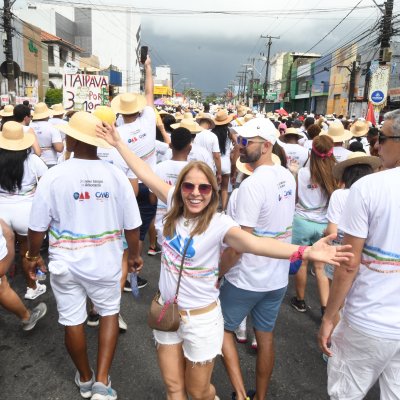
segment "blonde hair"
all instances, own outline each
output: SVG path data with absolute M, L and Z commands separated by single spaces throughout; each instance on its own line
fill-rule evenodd
M 171 209 L 169 210 L 164 218 L 164 224 L 163 233 L 165 237 L 174 237 L 176 225 L 178 219 L 184 215 L 184 204 L 181 192 L 181 185 L 185 180 L 186 176 L 191 170 L 196 169 L 204 174 L 209 182 L 212 186 L 212 193 L 210 202 L 199 214 L 194 228 L 191 233 L 192 236 L 199 235 L 206 231 L 213 217 L 217 210 L 219 204 L 218 187 L 216 178 L 212 170 L 206 163 L 199 161 L 193 161 L 184 167 L 177 179 L 172 199 Z
M 322 157 L 318 155 L 313 151 L 311 151 L 310 158 L 310 164 L 311 182 L 318 185 L 327 196 L 328 200 L 334 191 L 339 188 L 338 182 L 333 176 L 332 170 L 336 162 L 336 160 L 333 154 L 327 157 Z M 313 147 L 321 154 L 326 154 L 333 148 L 334 144 L 333 140 L 327 135 L 318 135 L 313 140 Z

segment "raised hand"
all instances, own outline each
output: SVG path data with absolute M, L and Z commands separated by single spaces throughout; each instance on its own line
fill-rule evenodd
M 103 139 L 112 146 L 116 147 L 117 143 L 121 140 L 120 136 L 115 126 L 113 125 L 109 125 L 108 123 L 102 122 L 96 126 L 96 135 L 101 138 Z

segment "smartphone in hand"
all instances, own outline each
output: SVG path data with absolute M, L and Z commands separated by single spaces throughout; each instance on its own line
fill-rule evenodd
M 141 46 L 140 53 L 140 61 L 143 65 L 144 64 L 147 58 L 148 50 L 148 46 Z

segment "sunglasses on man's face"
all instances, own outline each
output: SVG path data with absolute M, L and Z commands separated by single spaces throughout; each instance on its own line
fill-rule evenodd
M 378 142 L 379 144 L 383 144 L 385 143 L 387 139 L 400 139 L 400 136 L 388 136 L 384 135 L 382 131 L 380 129 L 378 132 Z
M 198 192 L 202 195 L 207 195 L 211 192 L 212 188 L 212 185 L 210 184 L 202 184 L 196 185 L 190 182 L 183 182 L 181 186 L 182 191 L 186 193 L 190 193 L 194 192 L 194 191 L 197 186 Z
M 263 143 L 262 141 L 258 141 L 250 140 L 246 138 L 244 138 L 240 136 L 238 136 L 236 141 L 238 145 L 240 145 L 244 147 L 246 147 L 251 143 Z

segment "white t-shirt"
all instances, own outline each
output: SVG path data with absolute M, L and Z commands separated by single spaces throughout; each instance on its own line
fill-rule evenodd
M 330 198 L 327 213 L 327 220 L 331 223 L 338 225 L 341 217 L 345 208 L 349 193 L 349 189 L 336 189 L 332 194 Z
M 352 185 L 343 215 L 339 224 L 339 228 L 349 235 L 365 239 L 364 247 L 362 251 L 360 268 L 346 299 L 344 311 L 344 317 L 356 329 L 371 335 L 386 339 L 400 340 L 400 250 L 399 246 L 400 196 L 400 167 L 372 174 L 364 177 Z
M 212 153 L 220 153 L 219 143 L 217 137 L 212 131 L 208 130 L 204 130 L 196 134 L 193 144 L 194 143 L 206 149 L 210 154 L 212 157 Z
M 164 181 L 170 185 L 175 186 L 178 176 L 181 171 L 188 163 L 187 161 L 181 161 L 167 160 L 160 163 L 156 165 L 155 173 Z M 162 220 L 165 215 L 167 211 L 167 205 L 158 198 L 157 209 L 155 219 L 155 227 L 157 231 L 162 231 L 163 226 Z M 158 236 L 160 245 L 162 241 L 161 234 Z
M 227 205 L 226 214 L 232 217 L 233 220 L 236 220 L 237 200 L 238 193 L 239 189 L 237 188 L 232 191 Z
M 63 141 L 59 130 L 55 128 L 52 124 L 47 121 L 33 121 L 30 126 L 34 130 L 36 135 L 42 152 L 40 158 L 44 161 L 46 165 L 53 165 L 57 164 L 57 160 L 58 158 L 56 150 L 53 147 L 53 143 L 62 143 Z
M 203 234 L 195 236 L 188 248 L 184 264 L 178 299 L 178 304 L 181 309 L 191 309 L 200 308 L 210 304 L 218 299 L 219 291 L 216 286 L 219 268 L 219 260 L 224 238 L 229 229 L 238 225 L 227 215 L 216 213 L 213 217 L 207 229 Z M 161 261 L 161 270 L 159 284 L 159 289 L 164 300 L 172 300 L 175 295 L 183 251 L 185 245 L 190 236 L 190 231 L 193 227 L 192 223 L 185 227 L 183 216 L 177 222 L 175 236 L 171 238 L 163 238 Z M 168 210 L 171 206 L 172 195 L 175 188 L 171 188 L 167 198 Z
M 309 156 L 309 151 L 304 147 L 298 144 L 286 143 L 283 142 L 278 139 L 278 143 L 285 151 L 287 159 L 288 165 L 292 161 L 296 161 L 298 162 L 300 167 L 304 166 Z
M 5 238 L 4 238 L 1 226 L 0 227 L 0 261 L 4 259 L 7 255 L 8 253 L 7 248 L 7 244 Z
M 147 105 L 143 110 L 138 118 L 133 122 L 128 124 L 124 124 L 118 127 L 117 129 L 122 139 L 132 151 L 149 165 L 154 170 L 156 163 L 155 140 L 156 142 L 156 116 L 153 108 Z
M 0 187 L 0 204 L 12 204 L 17 202 L 28 201 L 32 201 L 36 190 L 38 179 L 42 177 L 44 173 L 49 169 L 45 164 L 37 155 L 30 153 L 25 161 L 23 166 L 24 170 L 21 185 L 21 190 L 17 189 L 16 191 L 11 193 L 7 191 Z
M 319 186 L 311 182 L 311 175 L 309 166 L 300 168 L 298 172 L 298 200 L 296 206 L 296 215 L 313 222 L 322 223 L 327 223 L 326 212 L 327 214 L 328 199 L 326 195 Z
M 122 246 L 121 235 L 123 229 L 134 229 L 141 225 L 141 219 L 132 187 L 127 178 L 118 168 L 102 160 L 86 160 L 74 158 L 62 163 L 49 170 L 40 181 L 33 202 L 29 226 L 32 230 L 43 232 L 49 228 L 49 269 L 51 273 L 62 274 L 68 270 L 80 279 L 91 281 L 103 286 L 113 285 L 121 277 Z
M 108 162 L 115 165 L 116 166 L 123 171 L 126 176 L 130 179 L 135 179 L 137 178 L 135 174 L 133 172 L 128 166 L 125 161 L 119 153 L 115 148 L 108 149 L 104 148 L 97 148 L 97 155 L 100 159 Z
M 187 158 L 188 162 L 193 161 L 202 161 L 209 165 L 211 169 L 215 168 L 213 159 L 212 157 L 207 150 L 200 146 L 194 143 L 191 144 L 192 147 L 190 153 L 189 153 Z M 166 156 L 168 160 L 172 158 L 172 150 L 168 149 Z
M 68 123 L 69 122 L 63 119 L 57 118 L 50 118 L 49 121 L 50 125 L 51 123 L 57 130 L 57 125 L 67 125 Z M 65 133 L 64 133 L 60 131 L 60 134 L 63 141 L 65 141 Z
M 253 235 L 260 237 L 271 237 L 287 243 L 291 243 L 293 215 L 294 217 L 296 185 L 292 174 L 282 166 L 268 166 L 264 165 L 258 167 L 239 187 L 236 204 L 236 217 L 235 221 L 241 225 L 253 228 Z M 230 269 L 225 276 L 228 281 L 239 288 L 258 292 L 275 290 L 285 287 L 288 283 L 289 261 L 276 259 L 244 253 L 236 265 Z
M 169 144 L 156 140 L 155 146 L 156 150 L 156 160 L 157 164 L 168 159 L 167 157 L 168 157 Z
M 351 152 L 351 151 L 343 147 L 335 147 L 337 146 L 333 147 L 333 154 L 336 159 L 338 163 L 346 160 Z

